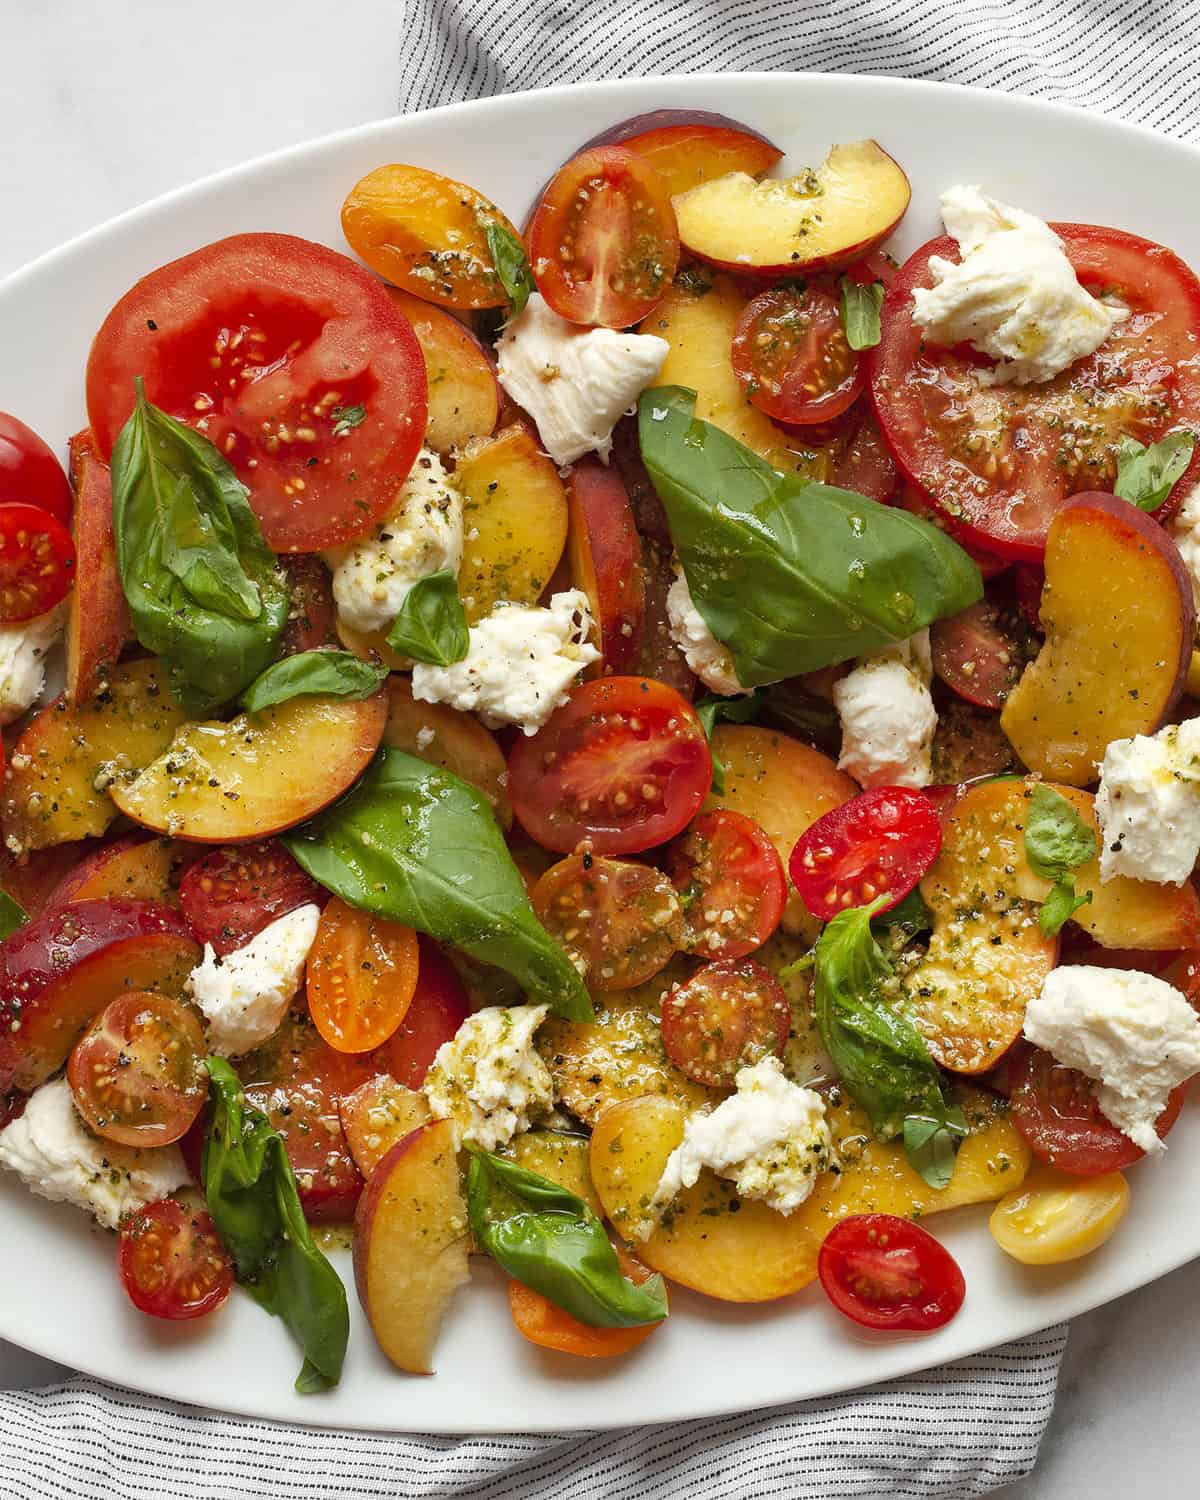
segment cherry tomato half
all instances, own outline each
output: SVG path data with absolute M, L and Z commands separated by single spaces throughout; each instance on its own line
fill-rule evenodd
M 616 855 L 640 852 L 671 839 L 691 821 L 705 800 L 711 781 L 711 755 L 704 731 L 690 704 L 675 690 L 650 678 L 614 676 L 582 683 L 534 736 L 519 738 L 509 757 L 509 789 L 516 816 L 529 834 L 543 847 L 567 854 L 586 838 L 596 854 Z
M 213 1311 L 226 1300 L 234 1280 L 233 1262 L 218 1236 L 207 1211 L 188 1209 L 173 1199 L 161 1199 L 138 1210 L 121 1225 L 117 1266 L 126 1291 L 135 1306 L 144 1313 L 169 1320 L 189 1320 Z
M 732 366 L 750 402 L 775 420 L 801 425 L 828 421 L 846 411 L 863 389 L 865 377 L 858 354 L 849 347 L 842 325 L 837 294 L 818 284 L 784 285 L 769 289 L 750 301 L 738 319 L 732 342 Z
M 982 599 L 955 616 L 937 621 L 931 629 L 930 639 L 933 669 L 939 679 L 966 701 L 979 707 L 996 710 L 1001 708 L 1020 676 L 1027 657 L 1015 611 L 1003 609 L 991 599 Z
M 722 960 L 702 966 L 687 982 L 669 992 L 662 1001 L 662 1037 L 667 1053 L 678 1068 L 693 1080 L 711 1087 L 733 1088 L 738 1069 L 758 1063 L 765 1055 L 780 1054 L 788 1041 L 791 1021 L 790 1005 L 780 983 L 767 969 L 747 958 Z
M 571 856 L 550 867 L 537 881 L 530 896 L 540 920 L 580 969 L 589 988 L 601 991 L 628 989 L 647 980 L 666 966 L 679 948 L 683 935 L 683 914 L 671 881 L 654 867 L 587 854 Z
M 939 853 L 942 837 L 937 808 L 923 792 L 899 787 L 881 787 L 864 793 L 819 818 L 797 841 L 788 864 L 792 883 L 811 912 L 825 921 L 849 907 L 863 906 L 886 894 L 887 900 L 880 911 L 895 905 L 915 887 Z
M 305 872 L 280 842 L 269 840 L 260 843 L 217 849 L 189 867 L 180 884 L 180 903 L 184 915 L 198 941 L 210 944 L 221 957 L 245 945 L 268 925 L 301 906 L 325 900 L 326 892 Z
M 823 1288 L 835 1308 L 859 1325 L 879 1330 L 928 1332 L 944 1326 L 957 1314 L 965 1298 L 965 1282 L 959 1265 L 939 1241 L 913 1222 L 885 1213 L 851 1215 L 837 1223 L 823 1241 L 818 1256 L 818 1274 Z
M 404 1019 L 416 990 L 418 971 L 418 947 L 416 933 L 409 927 L 349 906 L 335 896 L 324 908 L 306 967 L 306 989 L 310 1015 L 324 1040 L 341 1053 L 361 1053 L 379 1046 L 393 1034 Z
M 78 1110 L 92 1130 L 103 1137 L 132 1147 L 162 1146 L 181 1139 L 198 1116 L 208 1095 L 208 1078 L 202 1062 L 206 1052 L 200 1022 L 194 1013 L 163 994 L 132 991 L 117 997 L 96 1018 L 70 1054 L 67 1075 Z
M 570 322 L 625 329 L 648 315 L 669 289 L 679 261 L 678 233 L 668 185 L 650 162 L 622 146 L 589 148 L 565 164 L 546 187 L 529 228 L 530 263 L 539 291 L 553 310 Z
M 62 466 L 51 448 L 28 426 L 12 415 L 0 411 L 0 504 L 18 503 L 30 505 L 47 512 L 63 525 L 69 524 L 72 510 L 71 490 Z
M 727 808 L 702 813 L 667 851 L 666 862 L 684 908 L 683 948 L 708 959 L 740 958 L 762 946 L 778 927 L 787 900 L 787 882 L 781 859 L 766 832 L 750 818 Z
M 897 488 L 898 476 L 895 462 L 885 443 L 872 408 L 864 398 L 857 407 L 847 413 L 845 430 L 839 434 L 834 444 L 831 483 L 837 487 L 850 490 L 882 503 L 889 501 Z
M 31 504 L 9 503 L 0 505 L 0 624 L 20 623 L 45 613 L 65 597 L 73 581 L 75 566 L 75 548 L 70 534 L 53 515 Z

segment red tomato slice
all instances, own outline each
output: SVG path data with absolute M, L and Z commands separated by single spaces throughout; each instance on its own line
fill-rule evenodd
M 530 894 L 534 908 L 545 927 L 579 967 L 589 988 L 604 991 L 627 989 L 645 981 L 664 968 L 678 950 L 683 936 L 683 916 L 675 890 L 668 878 L 653 867 L 586 854 L 572 856 L 555 864 L 539 878 Z
M 518 739 L 509 757 L 509 789 L 516 816 L 529 834 L 545 848 L 566 853 L 587 838 L 596 854 L 615 855 L 639 852 L 667 841 L 682 830 L 703 805 L 711 782 L 711 755 L 705 733 L 689 703 L 674 689 L 646 677 L 611 677 L 582 683 L 534 736 Z
M 75 548 L 69 532 L 50 513 L 31 504 L 9 503 L 0 505 L 0 624 L 11 624 L 26 621 L 46 612 L 65 597 L 73 580 L 75 565 Z
M 889 501 L 895 492 L 898 480 L 896 465 L 884 441 L 870 404 L 864 401 L 848 415 L 846 431 L 839 435 L 835 443 L 831 484 L 866 496 L 881 503 Z
M 767 833 L 749 817 L 726 808 L 702 813 L 666 853 L 666 863 L 684 908 L 683 948 L 709 959 L 731 959 L 745 956 L 765 943 L 779 925 L 787 898 L 787 881 L 781 860 Z
M 957 1314 L 965 1298 L 965 1283 L 959 1264 L 934 1237 L 914 1223 L 887 1213 L 851 1215 L 837 1223 L 823 1241 L 818 1256 L 818 1274 L 823 1288 L 835 1307 L 858 1325 L 880 1330 L 928 1332 L 944 1326 Z
M 677 1067 L 696 1082 L 716 1088 L 733 1088 L 738 1070 L 784 1050 L 790 1032 L 791 1012 L 787 997 L 773 973 L 746 957 L 705 964 L 684 984 L 670 991 L 663 999 L 661 1025 L 664 1048 Z
M 379 1046 L 393 1034 L 403 1020 L 416 990 L 418 971 L 418 947 L 416 933 L 406 926 L 349 906 L 336 897 L 325 906 L 306 967 L 306 987 L 310 1014 L 323 1039 L 341 1053 L 363 1053 Z
M 180 1140 L 200 1114 L 208 1095 L 208 1078 L 202 1063 L 206 1050 L 200 1024 L 194 1012 L 166 996 L 152 992 L 129 992 L 108 1003 L 70 1053 L 67 1075 L 78 1110 L 92 1130 L 103 1137 L 133 1147 L 161 1146 Z
M 1171 431 L 1200 427 L 1200 373 L 1194 353 L 1200 334 L 1200 281 L 1170 250 L 1121 231 L 1084 225 L 1054 224 L 1079 279 L 1092 293 L 1112 292 L 1132 311 L 1096 353 L 1043 384 L 983 386 L 977 376 L 983 360 L 972 352 L 929 345 L 911 315 L 913 288 L 932 285 L 929 263 L 933 255 L 958 260 L 956 242 L 943 236 L 914 251 L 889 288 L 883 308 L 883 339 L 871 359 L 871 391 L 881 426 L 897 462 L 916 486 L 927 493 L 967 537 L 1007 557 L 1040 560 L 1052 516 L 1077 492 L 1113 488 L 1117 439 L 1127 435 L 1149 444 Z M 1165 521 L 1200 477 L 1199 449 L 1158 515 Z
M 271 839 L 257 844 L 234 846 L 214 851 L 190 866 L 180 882 L 180 906 L 198 942 L 210 943 L 220 957 L 246 944 L 272 922 L 307 903 L 324 903 L 328 894 L 305 872 L 279 842 Z
M 982 599 L 955 617 L 934 622 L 930 636 L 933 669 L 940 680 L 970 704 L 989 709 L 999 710 L 1019 678 L 1027 659 L 1012 610 L 1003 609 L 992 600 Z
M 149 400 L 204 433 L 230 461 L 249 491 L 267 543 L 276 552 L 312 552 L 364 535 L 392 504 L 420 449 L 428 414 L 425 364 L 411 325 L 370 272 L 327 247 L 292 236 L 266 233 L 231 236 L 159 268 L 134 286 L 112 309 L 93 342 L 87 373 L 88 414 L 102 456 L 106 461 L 134 403 L 133 377 L 143 375 Z
M 1096 1176 L 1122 1169 L 1141 1159 L 1146 1154 L 1102 1114 L 1097 1101 L 1095 1084 L 1082 1073 L 1057 1064 L 1050 1054 L 1031 1045 L 1014 1066 L 1010 1107 L 1013 1124 L 1040 1159 L 1068 1173 L 1081 1176 Z M 1154 1128 L 1163 1139 L 1176 1122 L 1184 1101 L 1186 1084 L 1174 1089 Z
M 72 495 L 63 467 L 50 447 L 28 426 L 12 415 L 0 411 L 0 504 L 18 503 L 30 505 L 47 512 L 65 526 L 69 524 L 72 511 Z
M 841 322 L 838 297 L 827 288 L 816 284 L 800 285 L 775 286 L 749 301 L 738 320 L 732 342 L 732 366 L 750 402 L 776 420 L 791 424 L 821 423 L 839 415 L 852 404 L 864 387 L 865 374 L 858 354 L 849 347 Z
M 886 894 L 887 899 L 880 912 L 895 905 L 914 888 L 938 855 L 943 837 L 937 808 L 923 792 L 897 787 L 883 787 L 865 792 L 819 818 L 797 841 L 789 862 L 790 879 L 811 912 L 826 921 L 845 909 L 865 905 Z
M 445 1042 L 451 1040 L 467 1017 L 470 1009 L 463 984 L 455 968 L 432 940 L 423 935 L 418 938 L 419 962 L 416 991 L 400 1026 L 373 1056 L 381 1069 L 409 1088 L 419 1089 L 438 1049 Z
M 668 185 L 650 162 L 622 146 L 589 148 L 565 164 L 547 186 L 529 228 L 530 263 L 539 290 L 552 309 L 570 322 L 624 329 L 648 316 L 670 287 L 679 260 L 678 233 Z
M 117 1266 L 125 1289 L 133 1304 L 143 1313 L 170 1320 L 189 1320 L 213 1311 L 226 1300 L 234 1280 L 233 1262 L 217 1234 L 208 1212 L 188 1209 L 173 1199 L 161 1199 L 138 1210 L 121 1226 Z

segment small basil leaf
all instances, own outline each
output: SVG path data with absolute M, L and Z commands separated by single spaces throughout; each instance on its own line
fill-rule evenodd
M 1072 872 L 1095 858 L 1099 846 L 1096 834 L 1064 796 L 1040 782 L 1033 791 L 1025 818 L 1024 841 L 1026 860 L 1035 875 L 1054 883 L 1039 914 L 1039 924 L 1044 935 L 1055 936 L 1072 913 L 1092 900 L 1092 892 L 1077 897 Z
M 383 750 L 354 788 L 314 821 L 282 838 L 299 863 L 320 883 L 349 904 L 410 926 L 507 972 L 531 996 L 570 1020 L 592 1020 L 591 1000 L 575 967 L 537 918 L 489 804 L 475 788 L 450 773 L 397 749 Z
M 0 941 L 8 938 L 25 925 L 29 920 L 29 915 L 9 893 L 0 888 Z
M 338 438 L 344 436 L 364 422 L 367 415 L 366 407 L 361 404 L 347 406 L 334 406 L 331 415 L 334 423 L 333 430 L 333 437 Z
M 464 659 L 469 652 L 470 638 L 466 615 L 459 595 L 456 575 L 449 569 L 442 569 L 417 581 L 409 590 L 387 637 L 388 644 L 404 655 L 422 663 L 445 667 Z
M 661 1321 L 668 1313 L 666 1290 L 661 1275 L 655 1274 L 639 1285 L 623 1276 L 615 1251 L 601 1223 L 582 1199 L 544 1178 L 493 1154 L 472 1150 L 468 1176 L 468 1202 L 471 1227 L 476 1240 L 508 1273 L 590 1327 L 633 1327 Z
M 493 221 L 487 225 L 486 237 L 493 264 L 512 306 L 511 318 L 515 319 L 524 309 L 530 296 L 536 289 L 523 242 L 503 225 Z
M 881 339 L 880 311 L 884 295 L 884 285 L 878 281 L 865 285 L 860 285 L 843 276 L 840 283 L 840 317 L 847 342 L 852 350 L 859 351 L 878 345 Z
M 1064 875 L 1054 885 L 1041 907 L 1039 914 L 1039 926 L 1044 936 L 1052 937 L 1058 934 L 1065 923 L 1080 907 L 1091 903 L 1094 894 L 1090 889 L 1081 896 L 1076 894 L 1074 879 L 1069 875 Z
M 914 887 L 899 903 L 871 919 L 874 929 L 903 927 L 910 937 L 933 928 L 933 916 L 918 887 Z
M 298 696 L 319 695 L 345 699 L 364 699 L 372 695 L 387 678 L 389 670 L 364 661 L 347 651 L 314 649 L 291 656 L 273 664 L 257 677 L 241 696 L 240 703 L 249 712 L 258 712 Z
M 837 759 L 842 737 L 840 719 L 832 703 L 808 691 L 795 679 L 778 683 L 767 688 L 758 720 L 768 727 L 780 729 L 806 741 Z
M 936 1189 L 946 1188 L 952 1178 L 958 1146 L 968 1133 L 967 1123 L 960 1109 L 953 1106 L 940 1115 L 909 1115 L 904 1121 L 903 1140 L 906 1156 L 913 1167 L 928 1184 Z
M 1174 485 L 1188 467 L 1195 444 L 1194 435 L 1186 432 L 1173 432 L 1148 447 L 1130 437 L 1122 437 L 1117 444 L 1117 478 L 1113 492 L 1146 512 L 1154 512 L 1164 503 Z
M 725 792 L 725 767 L 713 745 L 713 732 L 717 722 L 747 723 L 754 719 L 761 707 L 764 695 L 759 689 L 752 694 L 738 697 L 707 696 L 698 701 L 694 706 L 698 718 L 710 744 L 712 763 L 711 791 L 719 796 Z

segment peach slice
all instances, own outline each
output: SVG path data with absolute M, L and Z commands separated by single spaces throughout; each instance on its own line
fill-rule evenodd
M 582 1198 L 600 1218 L 604 1213 L 591 1178 L 588 1137 L 554 1130 L 535 1129 L 516 1136 L 499 1154 L 511 1158 L 517 1165 L 550 1181 Z
M 645 606 L 645 587 L 641 559 L 641 543 L 625 486 L 618 471 L 589 456 L 574 465 L 567 483 L 569 515 L 568 551 L 573 582 L 587 594 L 600 636 L 602 669 L 614 673 L 629 672 L 639 650 Z
M 18 903 L 30 918 L 37 917 L 56 897 L 58 888 L 72 872 L 77 863 L 95 848 L 92 840 L 79 844 L 63 844 L 37 851 L 27 855 L 15 856 L 0 844 L 0 887 Z
M 161 833 L 191 841 L 234 843 L 260 839 L 305 820 L 342 794 L 365 768 L 381 741 L 387 717 L 387 693 L 382 689 L 366 700 L 348 701 L 315 696 L 298 697 L 255 714 L 241 713 L 229 722 L 188 723 L 178 731 L 168 748 L 135 777 L 111 788 L 118 808 L 134 821 Z
M 664 109 L 630 118 L 587 141 L 580 151 L 603 145 L 620 145 L 649 161 L 666 181 L 672 195 L 735 171 L 760 176 L 781 160 L 783 152 L 762 135 L 732 118 L 711 112 Z
M 104 787 L 111 777 L 143 769 L 165 749 L 186 716 L 169 691 L 167 669 L 156 659 L 142 659 L 117 667 L 109 675 L 107 692 L 72 709 L 62 697 L 39 712 L 23 731 L 12 751 L 2 805 L 2 824 L 7 845 L 13 852 L 39 849 L 103 833 L 118 812 Z
M 496 738 L 471 715 L 441 704 L 432 704 L 414 700 L 409 679 L 393 676 L 389 682 L 389 712 L 382 740 L 385 745 L 405 751 L 449 771 L 476 787 L 490 802 L 502 827 L 509 829 L 512 824 L 512 810 L 507 791 L 507 764 Z
M 476 438 L 489 436 L 496 427 L 500 406 L 500 390 L 491 361 L 477 337 L 456 318 L 398 288 L 389 288 L 389 294 L 411 323 L 423 355 L 427 374 L 429 410 L 425 442 L 444 455 Z
M 420 1127 L 392 1147 L 376 1168 L 360 1198 L 355 1216 L 354 1267 L 358 1296 L 382 1350 L 399 1369 L 412 1373 L 433 1373 L 433 1351 L 447 1305 L 454 1292 L 469 1280 L 467 1210 L 457 1159 L 456 1128 L 451 1121 L 437 1121 Z
M 1041 616 L 1047 639 L 1010 694 L 1001 715 L 1001 725 L 1024 765 L 1050 779 L 1077 787 L 1094 783 L 1107 744 L 1117 739 L 1153 732 L 1180 699 L 1190 662 L 1195 613 L 1191 582 L 1175 544 L 1153 517 L 1111 494 L 1091 493 L 1078 496 L 1057 513 L 1048 530 Z
M 431 1116 L 425 1095 L 401 1084 L 385 1073 L 368 1080 L 339 1102 L 339 1111 L 343 1132 L 355 1163 L 364 1178 L 369 1179 L 391 1148 L 430 1120 Z
M 180 861 L 180 847 L 171 840 L 138 832 L 109 842 L 89 854 L 59 881 L 46 905 L 55 907 L 82 901 L 107 897 L 143 900 L 174 906 L 179 904 L 178 890 L 175 878 Z
M 912 195 L 908 179 L 897 163 L 876 141 L 870 139 L 833 147 L 822 166 L 788 179 L 757 182 L 747 172 L 733 172 L 673 197 L 681 243 L 685 250 L 705 261 L 742 274 L 780 276 L 843 267 L 886 238 L 903 217 Z
M 76 551 L 76 584 L 69 598 L 66 631 L 66 699 L 72 706 L 90 700 L 100 689 L 134 635 L 117 568 L 109 468 L 98 457 L 89 428 L 70 439 L 70 470 L 75 499 L 72 527 Z

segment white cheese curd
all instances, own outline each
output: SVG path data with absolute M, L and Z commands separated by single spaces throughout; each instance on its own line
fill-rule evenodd
M 1176 1086 L 1200 1071 L 1200 1018 L 1179 990 L 1159 978 L 1139 971 L 1081 966 L 1060 966 L 1047 975 L 1040 993 L 1028 1006 L 1024 1027 L 1025 1036 L 1064 1065 L 1076 1069 L 1101 1084 L 1096 1098 L 1103 1114 L 1141 1149 L 1152 1153 L 1164 1147 L 1153 1126 Z
M 201 964 L 192 971 L 186 985 L 208 1022 L 207 1040 L 210 1051 L 221 1056 L 238 1056 L 253 1049 L 275 1033 L 303 980 L 305 963 L 317 932 L 321 909 L 312 902 L 296 909 L 268 925 L 247 944 L 220 958 L 207 943 Z
M 340 618 L 355 630 L 369 632 L 390 628 L 412 586 L 422 578 L 446 568 L 458 574 L 463 550 L 463 509 L 461 496 L 436 453 L 423 447 L 392 508 L 371 536 L 323 554 L 332 572 L 332 591 Z
M 45 684 L 45 657 L 61 634 L 65 617 L 66 604 L 60 604 L 44 614 L 19 624 L 0 626 L 0 727 L 14 722 L 36 702 Z
M 1137 736 L 1109 743 L 1103 758 L 1095 804 L 1101 839 L 1100 868 L 1102 883 L 1119 876 L 1180 886 L 1188 880 L 1200 854 L 1200 719 L 1166 727 L 1153 736 Z
M 1173 521 L 1170 530 L 1183 562 L 1191 579 L 1194 601 L 1200 611 L 1200 485 L 1187 495 Z
M 694 603 L 686 577 L 681 569 L 677 569 L 676 577 L 668 590 L 666 601 L 669 631 L 672 640 L 683 654 L 689 668 L 710 691 L 727 696 L 748 692 L 738 679 L 730 652 L 713 635 Z
M 435 1117 L 454 1119 L 462 1139 L 488 1151 L 496 1151 L 554 1108 L 552 1077 L 534 1045 L 534 1035 L 549 1011 L 546 1005 L 483 1008 L 464 1021 L 453 1039 L 439 1047 L 422 1087 Z
M 641 1239 L 651 1231 L 654 1222 L 682 1189 L 693 1186 L 704 1168 L 733 1181 L 740 1197 L 765 1201 L 770 1207 L 785 1215 L 792 1212 L 810 1196 L 817 1174 L 830 1168 L 834 1157 L 822 1095 L 786 1080 L 779 1059 L 768 1056 L 753 1066 L 740 1069 L 736 1076 L 736 1091 L 710 1111 L 697 1110 L 686 1120 L 683 1138 L 668 1159 L 650 1206 L 651 1220 L 638 1227 Z
M 498 378 L 508 395 L 533 417 L 545 450 L 561 467 L 593 450 L 607 463 L 614 425 L 659 372 L 670 348 L 666 341 L 658 337 L 571 324 L 552 311 L 541 296 L 535 293 L 497 342 Z
M 928 630 L 922 630 L 906 640 L 861 659 L 852 672 L 834 684 L 833 697 L 841 721 L 842 743 L 838 765 L 866 789 L 888 785 L 923 788 L 932 778 L 931 753 L 938 718 L 930 690 L 932 675 Z
M 413 698 L 477 713 L 488 728 L 519 723 L 529 736 L 537 731 L 557 706 L 566 701 L 568 690 L 581 671 L 599 658 L 599 651 L 588 641 L 594 627 L 585 593 L 575 588 L 553 595 L 547 608 L 501 603 L 469 632 L 468 656 L 446 668 L 416 662 L 412 676 Z
M 957 264 L 936 255 L 928 262 L 935 286 L 913 290 L 913 317 L 932 343 L 949 346 L 964 342 L 998 361 L 990 379 L 1021 384 L 1048 381 L 1076 361 L 1094 352 L 1129 311 L 1094 299 L 1080 284 L 1058 236 L 1037 216 L 1001 203 L 974 186 L 955 186 L 942 195 L 941 210 L 946 230 L 959 244 L 962 259 Z
M 132 1148 L 99 1138 L 86 1129 L 76 1109 L 66 1077 L 60 1077 L 39 1087 L 30 1097 L 23 1114 L 0 1132 L 0 1164 L 15 1172 L 32 1191 L 51 1200 L 69 1202 L 89 1212 L 105 1227 L 116 1228 L 124 1214 L 164 1197 L 191 1180 L 178 1146 Z

